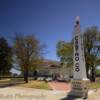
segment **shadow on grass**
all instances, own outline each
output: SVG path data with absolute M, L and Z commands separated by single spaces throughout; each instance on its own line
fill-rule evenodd
M 25 82 L 21 80 L 14 79 L 12 80 L 7 81 L 3 82 L 0 82 L 0 88 L 10 87 L 13 86 L 17 86 L 17 85 L 25 83 Z

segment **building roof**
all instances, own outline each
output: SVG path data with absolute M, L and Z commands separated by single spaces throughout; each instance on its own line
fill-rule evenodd
M 56 68 L 60 67 L 60 63 L 61 62 L 52 60 L 44 59 L 42 65 L 41 63 L 41 67 L 46 68 Z

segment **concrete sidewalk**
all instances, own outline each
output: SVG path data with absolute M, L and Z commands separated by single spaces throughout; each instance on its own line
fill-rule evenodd
M 90 90 L 88 94 L 89 94 L 89 100 L 100 100 L 100 89 L 95 90 L 94 88 L 94 90 Z
M 16 87 L 15 86 L 13 87 L 0 88 L 0 100 L 60 100 L 60 98 L 64 98 L 62 97 L 66 96 L 66 91 L 57 91 L 49 90 L 35 89 L 30 88 Z
M 84 99 L 79 98 L 75 98 L 73 99 L 72 97 L 69 99 L 67 97 L 68 92 L 64 91 L 52 90 L 45 90 L 39 89 L 27 88 L 14 86 L 12 87 L 0 88 L 0 100 L 82 100 Z M 89 94 L 89 98 L 86 100 L 100 100 L 100 90 L 96 90 L 98 91 L 90 91 Z

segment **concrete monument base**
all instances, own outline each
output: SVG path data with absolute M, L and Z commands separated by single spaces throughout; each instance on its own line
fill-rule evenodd
M 88 79 L 82 80 L 74 80 L 76 79 L 72 80 L 71 84 L 72 82 L 72 88 L 70 93 L 68 94 L 72 96 L 82 97 L 86 97 L 87 99 L 88 95 L 88 86 L 87 86 L 89 82 L 89 80 Z

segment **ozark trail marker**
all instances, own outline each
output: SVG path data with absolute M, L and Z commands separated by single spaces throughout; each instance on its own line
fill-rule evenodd
M 78 97 L 83 97 L 87 96 L 88 91 L 87 84 L 89 81 L 87 78 L 86 73 L 85 61 L 84 52 L 83 41 L 83 37 L 81 33 L 80 26 L 80 18 L 78 15 L 75 20 L 74 35 L 73 39 L 74 37 L 74 52 L 73 59 L 74 63 L 73 72 L 73 79 L 71 83 L 72 85 L 72 89 L 70 93 L 69 94 L 69 95 L 80 96 Z

